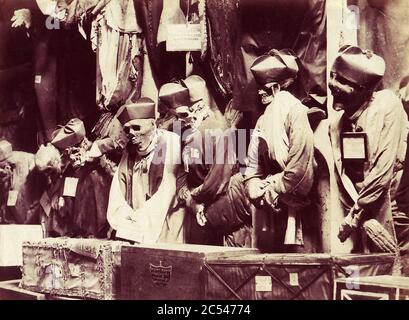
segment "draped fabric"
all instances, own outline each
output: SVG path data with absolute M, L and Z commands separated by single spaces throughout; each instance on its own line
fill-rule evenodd
M 9 20 L 13 17 L 15 9 L 16 10 L 27 8 L 32 10 L 36 8 L 35 1 L 25 0 L 21 0 L 17 1 L 13 0 L 0 0 L 0 71 L 0 77 L 4 76 L 3 75 L 2 71 L 10 67 L 14 67 L 31 61 L 31 57 L 32 53 L 30 40 L 27 36 L 25 28 L 12 28 L 11 26 L 12 22 Z
M 166 47 L 164 42 L 158 43 L 158 30 L 163 7 L 163 0 L 134 0 L 135 10 L 138 22 L 146 36 L 146 47 L 152 71 L 156 86 L 159 87 L 165 83 L 173 79 L 180 79 L 185 77 L 185 67 L 186 61 L 184 52 L 166 52 Z
M 206 4 L 207 6 L 209 37 L 209 46 L 210 50 L 208 60 L 210 69 L 209 78 L 213 80 L 213 86 L 219 94 L 226 98 L 231 97 L 233 91 L 234 69 L 234 46 L 239 33 L 238 26 L 238 12 L 237 8 L 238 0 L 225 0 L 221 1 L 213 0 L 208 0 Z
M 109 153 L 116 148 L 120 149 L 125 146 L 123 128 L 114 116 L 119 107 L 128 102 L 134 102 L 141 97 L 143 82 L 145 78 L 144 71 L 145 52 L 144 37 L 136 17 L 134 5 L 132 0 L 122 0 L 120 1 L 106 1 L 107 3 L 92 23 L 90 38 L 92 47 L 96 52 L 97 59 L 96 100 L 102 114 L 96 123 L 92 132 L 102 153 Z
M 87 128 L 96 120 L 97 112 L 95 104 L 95 57 L 88 43 L 74 27 L 60 23 L 60 29 L 46 29 L 45 24 L 45 17 L 39 17 L 35 27 L 33 39 L 36 81 L 35 86 L 41 126 L 41 134 L 39 142 L 49 141 L 51 133 L 58 124 L 66 122 L 70 119 L 76 117 L 85 121 Z
M 33 63 L 33 52 L 32 43 L 27 34 L 27 28 L 12 28 L 10 19 L 12 18 L 15 10 L 19 10 L 25 8 L 32 10 L 33 15 L 37 15 L 35 1 L 25 0 L 16 1 L 14 0 L 0 0 L 0 116 L 0 139 L 6 139 L 13 144 L 14 149 L 34 152 L 35 144 L 35 132 L 36 124 L 33 120 L 33 115 L 36 111 L 36 103 L 33 82 L 34 82 Z
M 359 13 L 358 45 L 363 48 L 370 49 L 384 58 L 386 62 L 386 70 L 385 75 L 382 81 L 384 88 L 390 88 L 397 90 L 400 82 L 402 78 L 409 75 L 409 61 L 408 57 L 409 43 L 409 30 L 404 23 L 409 15 L 409 2 L 405 0 L 385 1 L 363 0 L 347 1 L 351 5 L 358 5 Z
M 260 0 L 256 1 L 246 0 L 241 1 L 231 0 L 218 1 L 214 0 L 209 0 L 207 4 L 207 11 L 209 23 L 210 52 L 208 60 L 213 76 L 213 85 L 217 85 L 217 92 L 234 98 L 233 102 L 235 108 L 244 111 L 255 112 L 253 121 L 249 121 L 248 126 L 253 127 L 256 120 L 261 113 L 256 84 L 250 71 L 250 66 L 256 57 L 274 48 L 279 49 L 288 48 L 292 49 L 300 59 L 301 65 L 299 77 L 293 92 L 299 100 L 305 98 L 310 92 L 319 93 L 324 96 L 326 92 L 326 29 L 325 0 L 315 1 L 311 0 L 293 1 L 271 1 Z
M 134 101 L 140 97 L 143 75 L 143 42 L 142 31 L 135 16 L 133 2 L 124 0 L 126 1 L 116 1 L 108 3 L 102 13 L 97 16 L 92 25 L 91 40 L 93 49 L 97 51 L 97 58 L 98 64 L 97 75 L 97 103 L 103 111 L 109 111 L 114 112 L 122 105 L 128 101 Z M 124 6 L 126 12 L 117 7 L 120 5 Z

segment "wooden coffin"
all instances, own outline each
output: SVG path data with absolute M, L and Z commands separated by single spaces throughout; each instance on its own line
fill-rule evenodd
M 391 274 L 395 256 L 387 254 L 380 254 L 360 255 L 350 254 L 335 256 L 327 254 L 258 254 L 241 257 L 226 258 L 215 261 L 209 261 L 212 271 L 207 278 L 206 288 L 207 286 L 206 299 L 213 299 L 286 300 L 332 300 L 334 280 L 341 277 L 354 277 L 376 275 Z M 212 277 L 215 273 L 219 277 Z
M 155 245 L 122 246 L 121 287 L 121 295 L 122 299 L 151 300 L 178 300 L 205 299 L 207 295 L 207 290 L 206 286 L 208 274 L 209 261 L 216 261 L 223 258 L 241 256 L 248 254 L 257 252 L 257 249 L 234 248 L 213 246 L 170 244 L 159 244 Z
M 87 299 L 101 299 L 108 300 L 118 298 L 120 291 L 120 270 L 121 256 L 120 249 L 124 242 L 92 239 L 48 238 L 41 241 L 23 243 L 23 257 L 22 280 L 21 285 L 24 289 L 53 295 L 79 297 Z

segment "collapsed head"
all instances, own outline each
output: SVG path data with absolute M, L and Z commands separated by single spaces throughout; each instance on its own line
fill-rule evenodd
M 150 98 L 141 98 L 136 103 L 124 105 L 118 110 L 117 117 L 120 122 L 123 126 L 125 132 L 131 144 L 136 147 L 137 150 L 141 152 L 147 149 L 151 143 L 155 135 L 156 130 L 155 119 L 155 104 Z
M 339 110 L 343 109 L 352 112 L 364 103 L 370 97 L 382 78 L 385 72 L 385 62 L 381 57 L 368 50 L 363 50 L 359 47 L 347 45 L 341 48 L 331 70 L 329 83 L 329 87 L 334 98 L 334 109 Z
M 272 100 L 276 91 L 282 88 L 288 88 L 294 81 L 299 70 L 297 62 L 297 58 L 290 50 L 271 50 L 270 52 L 259 57 L 254 61 L 250 69 L 256 81 L 260 88 L 258 93 L 261 97 L 261 102 L 264 104 L 269 104 Z
M 35 165 L 37 169 L 41 172 L 45 173 L 46 175 L 53 174 L 57 174 L 61 172 L 62 168 L 62 156 L 60 152 L 51 142 L 46 145 L 41 145 L 35 155 Z

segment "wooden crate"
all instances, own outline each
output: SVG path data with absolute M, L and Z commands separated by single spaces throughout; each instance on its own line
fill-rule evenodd
M 21 279 L 21 272 L 20 267 L 16 267 L 18 266 L 14 267 L 0 267 L 0 281 L 5 281 L 12 280 Z
M 179 300 L 202 299 L 206 298 L 206 289 L 204 285 L 206 281 L 207 272 L 205 272 L 209 260 L 215 260 L 228 257 L 239 256 L 257 252 L 256 249 L 233 248 L 225 247 L 194 245 L 166 244 L 159 244 L 155 245 L 122 246 L 121 287 L 121 291 L 122 299 L 151 300 Z
M 272 300 L 309 299 L 331 300 L 333 296 L 333 287 L 335 279 L 348 276 L 362 276 L 391 274 L 394 260 L 393 256 L 388 254 L 350 255 L 332 256 L 328 254 L 265 254 L 255 253 L 247 254 L 245 248 L 238 251 L 231 248 L 219 247 L 191 246 L 143 247 L 127 246 L 122 248 L 122 283 L 121 290 L 123 299 L 170 299 L 175 300 L 198 299 L 221 299 Z
M 44 293 L 55 296 L 62 296 L 79 297 L 87 299 L 115 299 L 120 294 L 120 261 L 121 255 L 120 248 L 125 242 L 90 239 L 48 238 L 35 242 L 24 242 L 23 250 L 22 287 L 32 291 Z
M 334 300 L 409 300 L 409 277 L 402 277 L 385 275 L 383 276 L 378 276 L 354 278 L 353 280 L 349 279 L 338 279 L 335 281 L 334 296 Z
M 206 299 L 237 299 L 260 300 L 332 300 L 334 280 L 341 277 L 356 276 L 363 276 L 383 274 L 391 274 L 394 260 L 394 256 L 387 254 L 375 254 L 365 255 L 349 254 L 334 256 L 327 254 L 259 254 L 240 257 L 226 258 L 208 262 L 213 272 L 207 278 L 206 288 L 207 292 Z M 214 277 L 215 273 L 219 277 Z

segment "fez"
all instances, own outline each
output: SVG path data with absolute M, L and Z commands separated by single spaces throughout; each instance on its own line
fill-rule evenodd
M 51 143 L 58 149 L 63 150 L 77 145 L 82 142 L 86 134 L 84 123 L 78 118 L 73 118 L 65 125 L 59 128 L 53 132 L 52 137 Z
M 189 95 L 191 104 L 193 104 L 205 98 L 207 94 L 206 82 L 203 78 L 197 75 L 192 75 L 183 80 L 183 84 L 189 91 Z
M 385 63 L 384 59 L 368 50 L 363 50 L 359 47 L 347 45 L 341 48 L 335 61 L 332 68 L 332 71 L 351 82 L 367 88 L 373 87 L 383 78 L 385 71 Z
M 117 118 L 122 125 L 124 125 L 128 122 L 132 120 L 139 119 L 155 119 L 155 105 L 154 101 L 149 98 L 139 98 L 135 103 L 123 105 L 117 112 Z
M 297 57 L 287 50 L 283 50 L 279 51 L 273 50 L 268 54 L 263 55 L 255 59 L 250 69 L 257 83 L 261 85 L 265 85 L 272 82 L 281 82 L 290 79 L 294 79 L 297 75 L 299 69 L 297 63 Z
M 190 101 L 189 90 L 185 87 L 179 83 L 168 83 L 163 85 L 160 89 L 159 93 L 159 97 L 160 101 L 164 103 L 167 107 L 175 109 L 181 106 L 190 106 Z
M 0 140 L 0 161 L 2 161 L 6 160 L 11 156 L 12 152 L 12 146 L 8 141 L 4 140 Z

